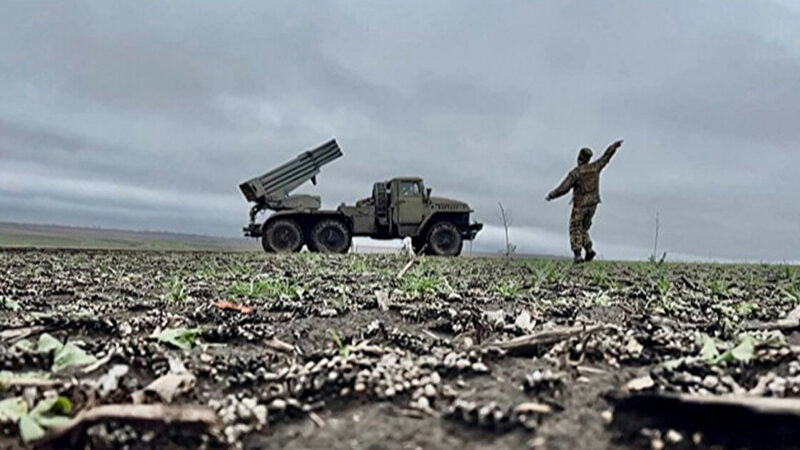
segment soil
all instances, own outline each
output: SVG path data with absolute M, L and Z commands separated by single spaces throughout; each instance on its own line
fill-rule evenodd
M 800 396 L 796 350 L 797 335 L 790 330 L 747 331 L 748 324 L 786 317 L 800 299 L 800 269 L 781 266 L 595 262 L 576 267 L 565 261 L 526 259 L 420 257 L 400 280 L 397 275 L 410 259 L 406 254 L 347 255 L 75 250 L 7 250 L 0 253 L 0 332 L 31 329 L 27 337 L 0 338 L 0 370 L 15 376 L 47 373 L 50 379 L 65 382 L 54 390 L 72 401 L 76 413 L 101 404 L 132 403 L 131 395 L 169 372 L 177 359 L 194 378 L 193 384 L 170 401 L 175 405 L 205 405 L 220 415 L 220 430 L 200 433 L 161 427 L 155 432 L 125 424 L 101 424 L 88 429 L 89 447 L 178 447 L 426 449 L 533 448 L 563 449 L 648 448 L 659 443 L 681 449 L 692 443 L 692 430 L 656 430 L 631 435 L 610 424 L 615 398 L 633 378 L 650 376 L 646 392 L 716 395 L 753 390 L 768 373 L 784 381 L 753 394 L 777 397 Z M 90 374 L 76 367 L 50 374 L 53 356 L 19 342 L 35 343 L 43 333 L 77 345 L 106 363 Z M 536 346 L 520 357 L 498 349 L 501 342 L 542 331 L 599 324 L 607 326 L 596 333 L 579 333 L 556 342 Z M 196 341 L 185 351 L 158 339 L 164 329 L 198 329 Z M 702 353 L 710 338 L 719 354 L 736 347 L 746 336 L 756 342 L 752 354 L 716 359 Z M 112 392 L 99 394 L 97 381 L 118 364 L 129 368 Z M 47 390 L 8 386 L 0 399 L 27 395 L 29 403 L 50 395 Z M 1 426 L 0 447 L 23 447 L 15 422 Z M 514 408 L 532 403 L 551 411 L 519 413 Z M 253 310 L 220 309 L 221 300 Z M 147 403 L 164 402 L 148 393 Z

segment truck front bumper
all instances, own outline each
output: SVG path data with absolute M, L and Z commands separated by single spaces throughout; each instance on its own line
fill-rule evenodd
M 479 223 L 470 224 L 468 230 L 463 234 L 462 238 L 466 240 L 474 240 L 477 235 L 483 228 L 483 224 Z
M 262 228 L 260 224 L 252 223 L 247 226 L 243 227 L 243 232 L 245 237 L 250 237 L 257 238 L 261 237 L 262 233 Z

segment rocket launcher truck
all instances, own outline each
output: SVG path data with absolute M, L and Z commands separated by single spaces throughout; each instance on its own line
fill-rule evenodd
M 349 249 L 354 235 L 384 240 L 410 238 L 414 252 L 445 256 L 456 256 L 460 254 L 464 240 L 473 240 L 482 228 L 483 224 L 470 222 L 471 209 L 466 203 L 450 199 L 431 196 L 431 188 L 426 189 L 422 179 L 417 177 L 400 177 L 374 183 L 371 196 L 358 201 L 353 206 L 342 204 L 335 210 L 321 209 L 321 199 L 317 196 L 290 193 L 308 181 L 315 185 L 321 167 L 343 156 L 339 144 L 333 139 L 316 148 L 302 153 L 295 158 L 262 175 L 240 184 L 240 189 L 248 201 L 254 203 L 250 213 L 250 224 L 243 228 L 245 236 L 261 239 L 263 250 L 272 253 L 298 252 L 305 244 L 311 252 L 346 253 Z M 264 210 L 275 211 L 261 223 L 257 223 L 257 216 Z

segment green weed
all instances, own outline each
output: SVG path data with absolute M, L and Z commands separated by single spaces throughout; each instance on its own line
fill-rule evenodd
M 230 275 L 234 277 L 247 276 L 250 274 L 250 269 L 247 265 L 243 264 L 233 264 L 226 267 L 226 272 Z
M 9 298 L 4 297 L 0 297 L 0 309 L 6 309 L 12 311 L 17 311 L 21 309 L 19 302 Z
M 332 329 L 328 329 L 327 331 L 331 338 L 331 339 L 339 350 L 342 358 L 345 359 L 349 356 L 351 350 L 349 345 L 344 345 L 341 340 L 337 332 Z
M 414 297 L 430 295 L 438 292 L 442 281 L 439 275 L 416 272 L 412 271 L 399 280 L 399 288 L 408 296 Z
M 369 271 L 368 265 L 366 259 L 360 256 L 353 256 L 350 261 L 349 268 L 351 272 L 356 273 L 365 273 Z
M 321 255 L 317 253 L 312 253 L 300 253 L 296 255 L 298 261 L 305 264 L 309 269 L 316 269 L 320 265 L 321 259 Z
M 167 291 L 164 297 L 167 300 L 175 302 L 181 302 L 187 299 L 186 287 L 183 280 L 177 276 L 173 276 L 166 284 L 166 289 Z
M 601 292 L 594 295 L 589 298 L 589 303 L 591 306 L 602 307 L 606 307 L 608 306 L 613 302 L 609 296 L 606 292 Z
M 411 270 L 398 280 L 398 288 L 408 297 L 418 297 L 430 295 L 442 292 L 447 292 L 452 291 L 452 288 L 443 274 L 445 266 L 439 261 L 424 258 Z
M 783 278 L 794 284 L 797 280 L 798 277 L 797 272 L 794 268 L 794 267 L 788 265 L 784 265 L 786 266 L 783 266 L 782 271 Z
M 657 278 L 651 282 L 656 291 L 656 298 L 651 300 L 645 305 L 645 309 L 663 313 L 667 313 L 675 310 L 677 306 L 676 302 L 669 295 L 673 288 L 672 282 L 663 273 L 659 272 Z
M 753 357 L 755 352 L 756 342 L 754 338 L 747 334 L 740 335 L 735 343 L 729 343 L 721 342 L 705 334 L 701 334 L 698 338 L 698 343 L 701 347 L 700 352 L 700 357 L 710 364 L 715 364 L 734 362 L 748 363 Z M 718 348 L 720 346 L 729 348 L 721 353 Z
M 656 288 L 658 293 L 661 297 L 665 297 L 671 291 L 672 287 L 672 283 L 667 277 L 662 275 L 656 281 Z
M 725 280 L 716 279 L 711 282 L 709 286 L 711 293 L 717 296 L 721 296 L 725 297 L 729 296 L 729 285 Z
M 602 267 L 594 265 L 591 271 L 591 276 L 594 283 L 595 284 L 606 289 L 617 289 L 620 287 L 618 282 L 612 279 Z
M 492 287 L 492 291 L 497 295 L 503 298 L 510 299 L 515 298 L 519 293 L 521 289 L 520 285 L 517 281 L 513 280 L 504 280 L 494 284 Z
M 534 261 L 526 259 L 524 263 L 533 276 L 533 283 L 532 283 L 534 290 L 538 290 L 544 283 L 557 283 L 562 281 L 566 273 L 566 265 L 556 260 L 538 260 Z
M 177 328 L 175 329 L 166 329 L 162 331 L 158 338 L 160 342 L 167 343 L 184 350 L 191 350 L 196 344 L 198 339 L 202 332 L 201 328 L 194 328 L 190 329 L 184 328 Z
M 70 424 L 70 415 L 73 409 L 73 403 L 67 398 L 60 395 L 42 399 L 29 412 L 27 404 L 22 397 L 16 397 L 3 400 L 0 404 L 0 417 L 7 418 L 11 422 L 17 422 L 21 439 L 26 443 L 44 438 L 48 430 L 64 428 Z
M 742 317 L 747 317 L 754 311 L 758 309 L 757 305 L 751 302 L 746 301 L 742 301 L 737 303 L 733 306 L 737 314 Z
M 796 283 L 792 283 L 783 286 L 779 289 L 784 296 L 785 300 L 794 303 L 800 302 L 800 284 Z
M 197 272 L 197 276 L 204 279 L 214 279 L 218 278 L 219 274 L 217 267 L 213 266 L 207 266 Z

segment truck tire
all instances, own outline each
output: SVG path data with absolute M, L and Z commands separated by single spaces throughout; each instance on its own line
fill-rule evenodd
M 323 253 L 346 253 L 350 248 L 352 241 L 352 234 L 346 224 L 339 220 L 333 219 L 327 219 L 319 222 L 313 227 L 311 232 L 310 247 L 312 247 L 317 251 Z
M 266 228 L 265 226 L 262 231 L 261 240 L 262 247 L 266 253 L 274 253 L 275 251 L 271 246 L 267 237 Z
M 461 253 L 463 242 L 459 228 L 451 222 L 438 222 L 431 227 L 427 234 L 427 250 L 429 254 L 440 256 L 457 256 Z
M 304 244 L 304 236 L 301 227 L 294 221 L 290 219 L 278 219 L 268 224 L 262 238 L 262 246 L 266 249 L 271 248 L 273 252 L 282 253 L 298 252 Z

